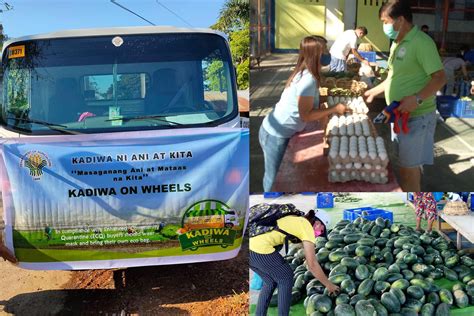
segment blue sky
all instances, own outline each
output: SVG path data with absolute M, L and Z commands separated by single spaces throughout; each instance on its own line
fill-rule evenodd
M 7 0 L 0 3 L 6 2 L 14 7 L 13 10 L 0 13 L 0 20 L 3 24 L 5 34 L 12 38 L 27 35 L 44 33 L 68 29 L 105 27 L 126 26 L 142 26 L 150 24 L 106 0 Z M 216 22 L 220 10 L 226 0 L 158 0 L 165 6 L 175 12 L 194 27 L 208 27 Z M 120 4 L 139 14 L 157 25 L 166 25 L 187 27 L 187 24 L 161 6 L 154 0 L 115 0 Z

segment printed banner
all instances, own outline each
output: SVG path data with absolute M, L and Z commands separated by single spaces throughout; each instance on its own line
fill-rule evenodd
M 239 251 L 246 222 L 248 206 L 249 155 L 249 130 L 227 128 L 118 133 L 114 134 L 19 138 L 3 142 L 1 155 L 2 189 L 7 245 L 14 250 L 23 267 L 34 269 L 83 269 L 182 263 L 225 259 L 234 257 Z

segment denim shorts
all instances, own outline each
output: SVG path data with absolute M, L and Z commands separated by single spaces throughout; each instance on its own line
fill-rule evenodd
M 334 58 L 336 57 L 331 57 L 330 67 L 330 71 L 335 72 L 345 72 L 347 67 L 346 61 L 342 59 Z
M 415 117 L 409 119 L 408 123 L 409 133 L 407 134 L 401 133 L 396 135 L 393 131 L 393 122 L 392 125 L 392 139 L 395 143 L 395 148 L 398 154 L 400 167 L 413 168 L 427 164 L 432 165 L 434 161 L 434 135 L 436 127 L 436 112 L 432 112 L 427 114 Z

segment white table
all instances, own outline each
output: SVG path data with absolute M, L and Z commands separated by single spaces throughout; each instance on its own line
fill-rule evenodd
M 457 236 L 456 245 L 458 250 L 461 249 L 462 237 L 466 238 L 466 239 L 472 243 L 474 243 L 474 212 L 472 212 L 468 215 L 457 216 L 451 215 L 446 215 L 441 212 L 437 215 L 439 216 L 438 223 L 438 230 L 446 239 L 447 235 L 442 232 L 441 227 L 441 219 L 448 223 L 452 228 L 456 230 Z

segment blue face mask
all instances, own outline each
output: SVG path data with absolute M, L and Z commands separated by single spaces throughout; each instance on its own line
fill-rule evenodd
M 330 64 L 331 60 L 331 55 L 329 54 L 322 54 L 320 58 L 320 63 L 322 66 L 326 66 Z
M 383 30 L 386 35 L 391 39 L 395 40 L 397 37 L 399 33 L 399 31 L 395 31 L 393 25 L 394 24 L 383 24 Z

